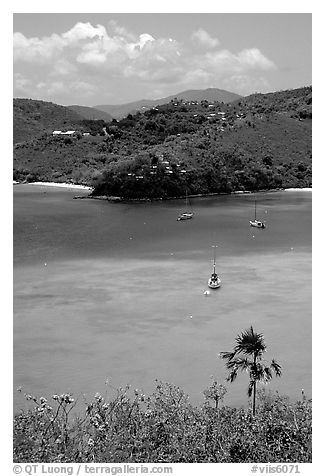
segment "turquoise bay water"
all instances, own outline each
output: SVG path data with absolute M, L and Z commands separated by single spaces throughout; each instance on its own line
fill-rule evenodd
M 114 388 L 129 383 L 149 394 L 156 378 L 174 383 L 185 390 L 194 404 L 202 402 L 202 391 L 209 385 L 212 375 L 222 382 L 226 376 L 224 365 L 217 356 L 220 351 L 232 349 L 236 335 L 251 325 L 259 332 L 263 332 L 268 346 L 267 359 L 275 358 L 283 367 L 283 378 L 274 380 L 268 387 L 298 399 L 303 387 L 307 396 L 311 394 L 311 192 L 279 192 L 258 194 L 258 215 L 267 221 L 267 230 L 252 229 L 248 223 L 255 213 L 253 196 L 225 196 L 195 199 L 193 203 L 195 218 L 186 222 L 176 222 L 177 215 L 183 209 L 180 201 L 130 204 L 112 203 L 94 200 L 73 200 L 75 191 L 28 185 L 14 187 L 14 387 L 23 386 L 23 392 L 46 396 L 71 390 L 76 397 L 90 399 L 97 391 L 105 393 L 107 379 Z M 228 389 L 224 403 L 231 405 L 246 405 L 247 376 L 243 373 Z M 217 243 L 217 268 L 222 280 L 222 287 L 205 296 L 213 256 L 211 245 Z M 23 399 L 15 391 L 14 404 L 16 409 L 25 406 Z

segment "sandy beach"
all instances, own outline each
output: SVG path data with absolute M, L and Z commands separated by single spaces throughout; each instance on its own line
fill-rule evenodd
M 29 182 L 28 185 L 48 186 L 53 187 L 65 188 L 74 189 L 91 190 L 94 188 L 92 187 L 83 185 L 67 183 L 46 182 Z M 13 184 L 19 184 L 19 182 L 13 180 Z
M 311 192 L 312 190 L 312 188 L 286 188 L 288 189 L 284 189 L 284 191 L 295 191 L 293 192 L 302 191 L 307 191 Z

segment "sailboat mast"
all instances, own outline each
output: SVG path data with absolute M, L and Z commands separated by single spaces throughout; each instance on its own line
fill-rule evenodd
M 255 221 L 256 219 L 256 198 L 255 200 Z
M 216 247 L 218 246 L 214 245 L 213 246 L 214 250 L 214 254 L 213 267 L 213 272 L 215 275 L 216 265 Z

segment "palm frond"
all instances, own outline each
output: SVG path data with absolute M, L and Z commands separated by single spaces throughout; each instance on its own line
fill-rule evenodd
M 254 364 L 254 362 L 246 358 L 237 358 L 236 360 L 236 364 L 239 370 L 244 371 L 250 371 L 251 368 Z
M 235 352 L 228 352 L 224 351 L 219 353 L 219 357 L 226 360 L 232 360 L 235 356 Z
M 266 383 L 272 379 L 273 375 L 272 369 L 269 367 L 263 366 L 263 372 L 261 376 L 261 380 L 264 380 Z
M 226 363 L 226 367 L 229 369 L 237 368 L 238 370 L 242 371 L 246 370 L 250 370 L 250 368 L 253 364 L 253 361 L 250 360 L 246 358 L 236 358 L 232 360 L 231 360 Z
M 234 353 L 243 353 L 247 355 L 253 355 L 260 356 L 266 351 L 266 347 L 263 334 L 259 334 L 255 332 L 252 326 L 246 330 L 235 338 L 236 344 L 234 348 Z
M 277 377 L 280 377 L 282 374 L 282 369 L 281 365 L 276 362 L 275 359 L 272 359 L 270 366 L 275 373 Z
M 236 367 L 234 367 L 228 376 L 226 380 L 231 382 L 232 384 L 236 378 L 238 374 L 238 368 Z

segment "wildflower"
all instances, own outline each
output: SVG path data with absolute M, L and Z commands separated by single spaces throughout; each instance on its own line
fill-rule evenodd
M 99 425 L 98 421 L 96 417 L 91 417 L 90 420 L 90 422 L 93 426 L 98 427 Z
M 60 398 L 61 402 L 63 402 L 67 403 L 67 404 L 75 402 L 74 401 L 74 399 L 72 398 L 70 394 L 61 394 L 59 398 Z

